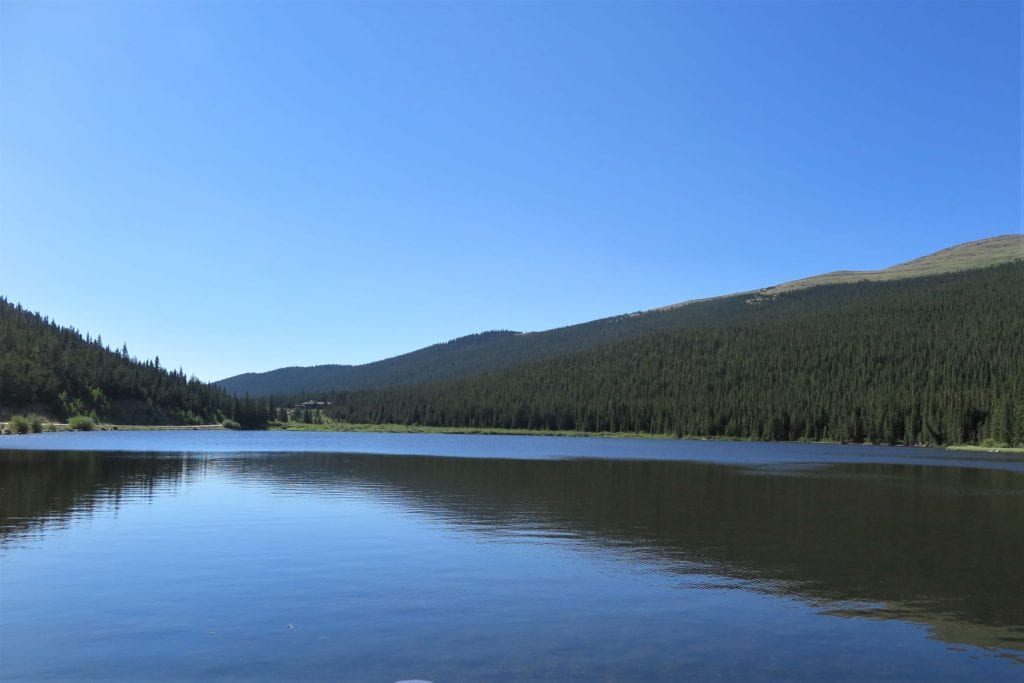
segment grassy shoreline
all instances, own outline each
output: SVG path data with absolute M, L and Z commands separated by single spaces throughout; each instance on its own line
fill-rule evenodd
M 75 431 L 184 431 L 203 430 L 208 431 L 225 429 L 221 424 L 187 425 L 140 425 L 101 423 L 97 423 L 89 430 L 73 430 L 68 423 L 45 422 L 41 432 L 34 433 L 45 433 Z M 0 434 L 9 435 L 4 433 L 8 423 L 0 422 Z
M 287 423 L 272 423 L 269 429 L 276 431 L 351 432 L 380 433 L 419 433 L 540 436 L 619 438 L 633 438 L 667 440 L 711 441 L 766 443 L 786 443 L 747 438 L 718 436 L 657 434 L 626 432 L 588 432 L 561 430 L 536 430 L 524 429 L 453 427 L 440 427 L 419 425 L 358 423 L 339 423 L 313 424 L 291 422 Z M 850 445 L 885 446 L 907 448 L 933 448 L 980 453 L 1024 454 L 1024 448 L 999 446 L 916 444 L 912 445 L 879 443 L 845 444 L 839 441 L 817 440 L 798 440 L 790 443 L 809 443 L 825 445 Z
M 945 446 L 945 450 L 981 453 L 1002 454 L 1024 454 L 1024 447 L 990 446 L 971 445 L 966 444 L 962 445 L 951 445 Z
M 574 437 L 629 438 L 664 439 L 675 439 L 674 435 L 621 432 L 584 432 L 565 430 L 538 430 L 522 429 L 458 427 L 441 427 L 418 425 L 358 423 L 341 423 L 313 424 L 290 422 L 288 423 L 271 423 L 269 429 L 273 431 L 353 432 L 358 433 L 418 433 L 492 435 L 555 436 Z
M 271 422 L 268 431 L 311 432 L 395 433 L 485 435 L 542 436 L 607 438 L 624 438 L 666 440 L 711 441 L 773 443 L 769 441 L 731 437 L 688 435 L 678 437 L 674 435 L 626 432 L 588 432 L 564 430 L 542 430 L 478 427 L 443 427 L 389 423 L 380 424 L 368 423 L 339 423 L 311 424 L 296 422 Z M 92 431 L 225 431 L 223 424 L 184 425 L 133 425 L 97 423 Z M 898 444 L 894 446 L 911 448 L 928 447 L 970 453 L 1024 455 L 1024 447 L 990 446 L 959 444 L 941 446 L 922 444 L 907 446 Z M 72 431 L 67 423 L 46 423 L 44 432 Z M 792 443 L 810 443 L 826 445 L 844 445 L 838 441 L 818 441 L 801 440 Z M 863 443 L 854 445 L 881 446 L 892 446 L 892 444 Z M 6 424 L 0 422 L 0 434 Z

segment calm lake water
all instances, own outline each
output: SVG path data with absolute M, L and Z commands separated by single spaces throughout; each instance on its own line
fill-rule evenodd
M 0 679 L 317 679 L 356 681 L 787 679 L 1024 680 L 1024 459 L 984 454 L 977 460 L 940 450 L 777 444 L 539 437 L 241 432 L 109 432 L 0 437 Z

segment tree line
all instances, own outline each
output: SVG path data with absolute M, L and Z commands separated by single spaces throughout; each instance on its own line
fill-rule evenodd
M 222 390 L 194 377 L 187 377 L 182 370 L 169 370 L 162 367 L 158 358 L 143 361 L 130 356 L 126 347 L 116 350 L 107 347 L 99 337 L 84 336 L 72 328 L 58 325 L 47 318 L 0 298 L 0 409 L 9 412 L 26 410 L 46 413 L 50 417 L 65 419 L 78 415 L 85 415 L 107 421 L 129 424 L 194 424 L 218 422 L 229 418 L 246 427 L 264 426 L 272 409 L 269 400 L 232 397 Z
M 1024 443 L 1024 296 L 1024 263 L 1018 262 L 992 268 L 897 281 L 822 286 L 766 297 L 747 295 L 709 303 L 701 324 L 671 331 L 662 331 L 561 357 L 459 379 L 380 389 L 319 394 L 332 403 L 328 416 L 350 422 L 417 424 L 437 426 L 628 432 L 777 440 L 823 440 L 901 444 Z

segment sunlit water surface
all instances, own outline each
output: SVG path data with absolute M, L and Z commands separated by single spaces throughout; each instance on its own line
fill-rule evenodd
M 1024 680 L 1024 460 L 995 454 L 967 458 L 947 451 L 838 446 L 572 438 L 365 434 L 190 432 L 107 433 L 0 437 L 0 677 L 7 679 L 317 679 L 366 681 L 767 679 Z

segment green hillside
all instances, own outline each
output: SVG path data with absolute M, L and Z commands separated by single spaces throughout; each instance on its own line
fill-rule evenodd
M 742 303 L 813 286 L 851 282 L 897 279 L 979 268 L 1024 259 L 1024 235 L 1009 235 L 963 244 L 886 270 L 834 273 L 784 284 L 768 289 L 691 302 L 534 333 L 488 332 L 435 345 L 396 357 L 359 366 L 335 365 L 284 368 L 264 373 L 248 373 L 218 381 L 219 386 L 236 395 L 271 396 L 380 388 L 460 378 L 562 357 L 656 333 L 726 324 L 746 310 Z
M 807 439 L 901 443 L 1024 443 L 1024 356 L 1019 350 L 1024 331 L 1024 259 L 1019 259 L 1019 235 L 961 245 L 884 271 L 889 275 L 841 282 L 820 278 L 815 286 L 798 283 L 589 322 L 539 333 L 485 332 L 368 365 L 293 368 L 225 380 L 219 388 L 136 358 L 0 299 L 0 417 L 29 410 L 60 418 L 87 413 L 106 421 L 142 424 L 193 424 L 231 417 L 245 426 L 259 426 L 297 400 L 317 397 L 332 402 L 329 417 L 342 421 L 455 427 L 625 432 L 782 440 Z M 232 398 L 225 389 L 281 397 L 276 401 Z
M 1024 328 L 1024 261 L 981 269 L 898 280 L 803 288 L 757 299 L 739 296 L 696 303 L 678 310 L 689 312 L 693 324 L 672 331 L 659 331 L 568 355 L 463 378 L 368 391 L 329 394 L 334 419 L 358 422 L 563 430 L 641 432 L 779 440 L 803 439 L 903 443 L 975 443 L 990 439 L 1002 443 L 1024 442 L 1024 355 L 1020 351 Z
M 116 351 L 107 348 L 100 339 L 85 338 L 74 329 L 60 326 L 35 313 L 27 311 L 0 298 L 0 418 L 19 412 L 37 412 L 59 420 L 78 414 L 88 414 L 105 421 L 129 424 L 191 424 L 218 421 L 226 413 L 230 414 L 237 403 L 218 388 L 186 376 L 180 371 L 169 371 L 159 366 L 159 359 L 144 362 L 128 356 L 127 349 Z
M 468 367 L 475 367 L 473 361 L 478 355 L 503 346 L 503 342 L 520 334 L 512 331 L 491 331 L 468 336 L 432 346 L 407 354 L 359 366 L 347 365 L 325 365 L 306 367 L 288 367 L 262 373 L 246 373 L 216 382 L 220 387 L 234 394 L 259 396 L 296 394 L 304 392 L 327 391 L 343 388 L 352 389 L 401 384 L 447 377 L 446 368 L 461 364 Z

